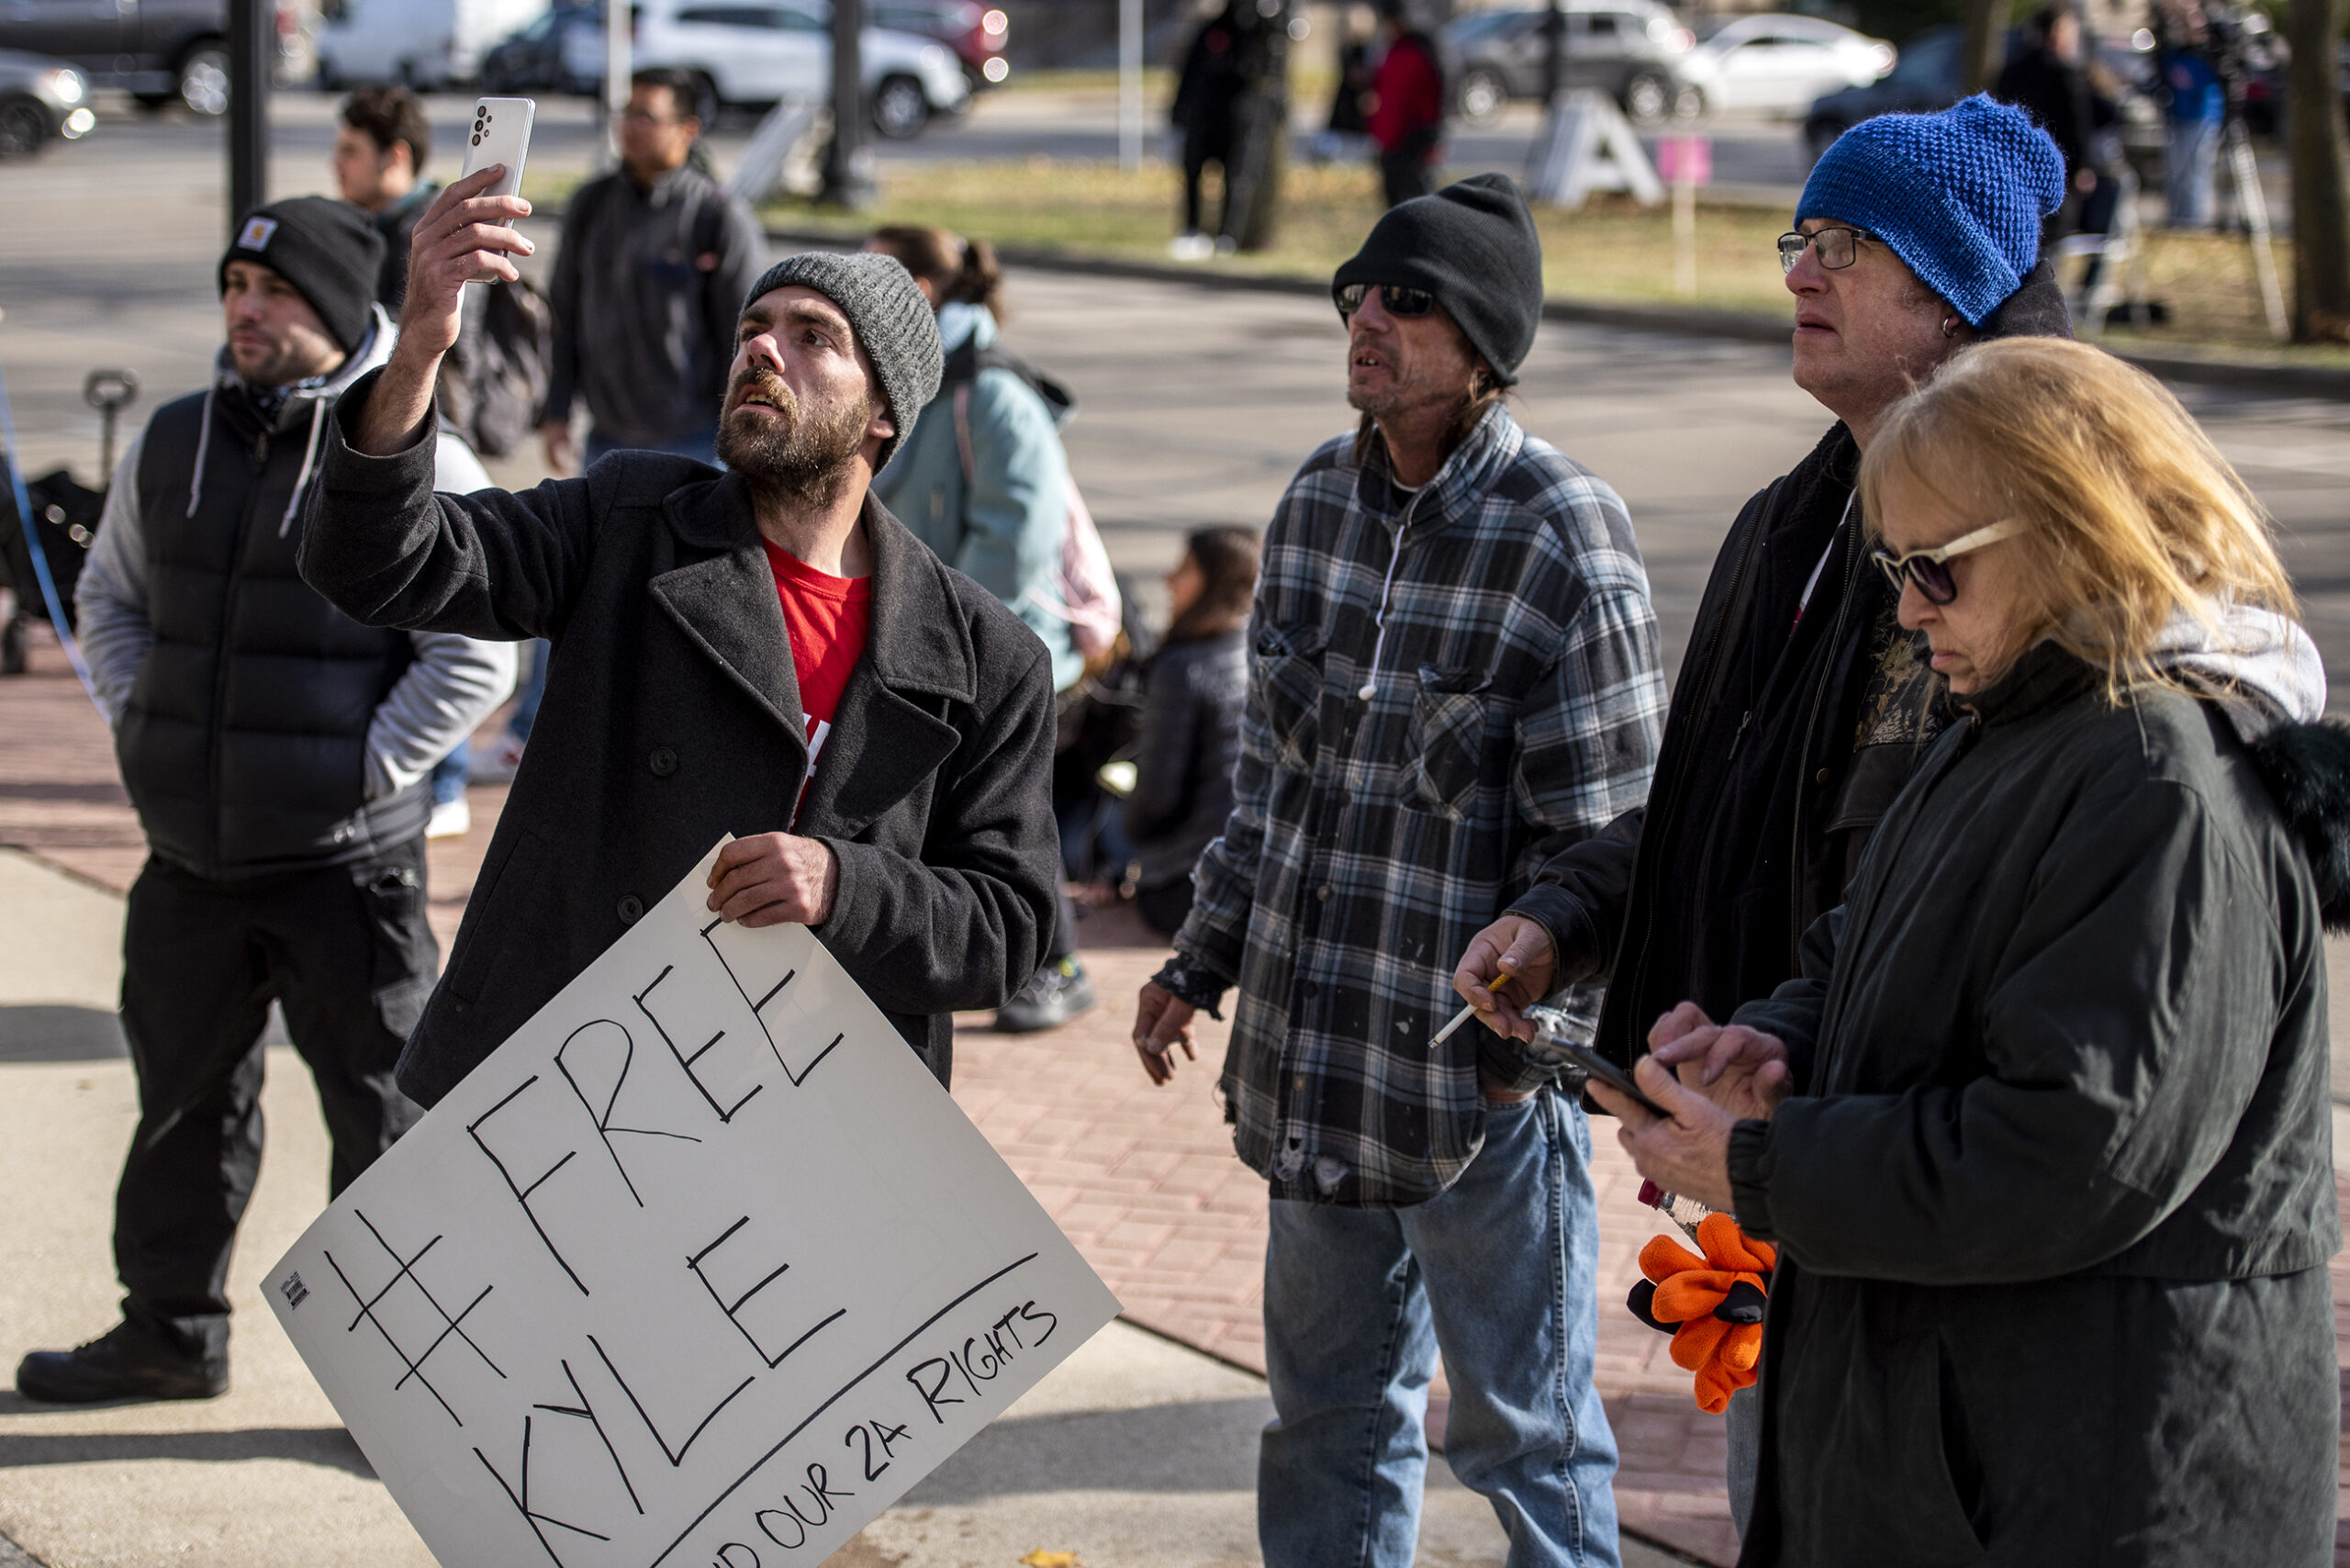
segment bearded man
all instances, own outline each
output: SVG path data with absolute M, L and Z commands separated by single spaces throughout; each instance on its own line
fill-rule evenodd
M 717 442 L 728 473 L 677 454 L 625 450 L 526 493 L 433 494 L 430 459 L 434 370 L 456 334 L 464 284 L 517 275 L 507 253 L 532 248 L 510 225 L 529 204 L 486 194 L 496 169 L 454 183 L 416 228 L 401 341 L 384 371 L 352 386 L 330 420 L 302 569 L 317 588 L 364 622 L 552 642 L 545 700 L 444 974 L 401 1058 L 400 1085 L 432 1104 L 644 913 L 726 832 L 736 835 L 713 868 L 707 907 L 748 926 L 806 923 L 945 1083 L 950 1071 L 951 1011 L 997 1006 L 1036 970 L 1053 918 L 1058 848 L 1048 794 L 1054 722 L 1050 658 L 1042 643 L 987 590 L 937 561 L 867 490 L 940 383 L 943 355 L 930 307 L 901 263 L 882 254 L 795 255 L 760 276 L 742 308 Z

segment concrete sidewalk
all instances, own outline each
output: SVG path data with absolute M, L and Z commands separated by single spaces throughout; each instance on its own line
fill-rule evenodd
M 325 1203 L 326 1137 L 298 1059 L 281 1045 L 270 1049 L 264 1103 L 270 1150 L 239 1245 L 231 1292 L 240 1302 L 232 1392 L 216 1402 L 58 1409 L 0 1392 L 0 1534 L 32 1562 L 53 1568 L 145 1568 L 184 1562 L 252 1568 L 428 1568 L 432 1562 L 260 1302 L 261 1274 Z M 1086 1564 L 1166 1568 L 1254 1562 L 1254 1435 L 1271 1414 L 1261 1378 L 1123 1322 L 1100 1336 L 834 1559 L 866 1568 L 908 1563 L 1008 1568 L 1030 1551 L 1076 1551 Z M 118 982 L 122 900 L 21 851 L 0 850 L 0 908 L 12 938 L 0 950 L 0 1185 L 17 1195 L 17 1222 L 0 1233 L 0 1355 L 78 1341 L 109 1326 L 117 1295 L 106 1246 L 113 1182 L 136 1114 L 135 1089 L 110 1008 Z M 1432 1465 L 1421 1550 L 1431 1563 L 1499 1563 L 1505 1542 L 1487 1506 L 1437 1462 Z M 1661 1568 L 1672 1559 L 1633 1548 L 1632 1568 Z

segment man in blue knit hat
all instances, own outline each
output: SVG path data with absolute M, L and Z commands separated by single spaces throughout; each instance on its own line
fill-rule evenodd
M 1454 984 L 1498 1032 L 1526 1039 L 1533 1031 L 1510 999 L 1601 979 L 1608 982 L 1596 1045 L 1623 1065 L 1680 1039 L 1797 973 L 1796 945 L 1814 918 L 1837 906 L 1869 835 L 1944 717 L 1920 637 L 1904 631 L 1882 574 L 1866 570 L 1854 483 L 1860 454 L 1893 403 L 1971 342 L 2004 335 L 2071 335 L 2063 297 L 2039 249 L 2042 221 L 2064 197 L 2064 160 L 2052 140 L 2019 110 L 1978 95 L 1938 114 L 1882 116 L 1848 130 L 1817 163 L 1778 251 L 1795 302 L 1794 379 L 1838 419 L 1805 460 L 1747 502 L 1718 554 L 1680 671 L 1648 804 L 1554 857 L 1509 912 L 1469 944 Z M 1756 1506 L 1755 1448 L 1761 1422 L 1760 1386 L 1737 1394 L 1729 1411 L 1732 1507 L 1743 1533 Z M 1506 964 L 1523 980 L 1499 996 L 1491 990 Z

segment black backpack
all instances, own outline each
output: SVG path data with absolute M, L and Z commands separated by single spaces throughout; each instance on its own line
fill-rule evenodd
M 547 299 L 526 280 L 488 284 L 466 296 L 458 349 L 442 366 L 440 387 L 449 420 L 476 451 L 486 456 L 505 456 L 522 445 L 537 428 L 545 402 L 552 370 L 553 313 Z

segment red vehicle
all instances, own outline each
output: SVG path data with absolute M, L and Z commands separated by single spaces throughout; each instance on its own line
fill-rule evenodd
M 869 25 L 934 38 L 954 50 L 975 90 L 1002 83 L 1010 73 L 1004 53 L 1008 33 L 1008 19 L 1004 10 L 972 0 L 868 0 L 866 17 Z

